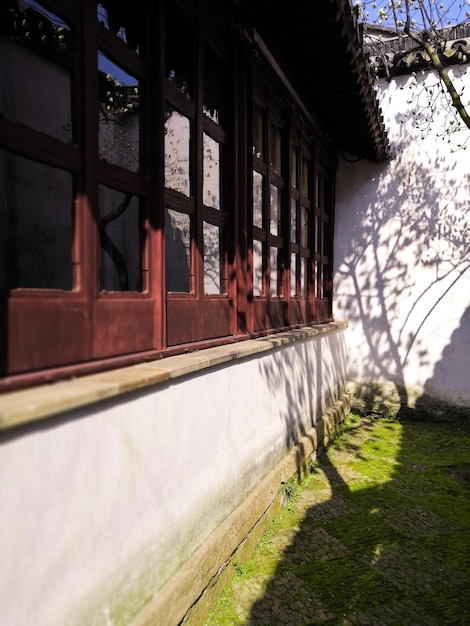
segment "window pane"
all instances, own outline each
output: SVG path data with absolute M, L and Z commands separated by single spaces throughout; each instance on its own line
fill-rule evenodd
M 274 172 L 280 175 L 281 173 L 281 132 L 280 128 L 273 124 L 272 126 L 271 141 L 271 167 Z
M 210 223 L 204 222 L 203 227 L 204 249 L 204 292 L 207 294 L 218 294 L 222 293 L 222 273 L 221 275 L 222 265 L 221 234 L 222 229 Z
M 292 242 L 297 242 L 297 213 L 298 203 L 295 199 L 291 199 L 291 214 L 290 218 L 291 230 L 290 236 Z
M 72 245 L 72 228 L 73 184 L 72 175 L 68 172 L 26 159 L 22 158 L 4 150 L 0 150 L 0 241 L 0 287 L 6 289 L 27 288 L 71 290 L 73 286 L 71 253 Z
M 66 143 L 72 142 L 71 86 L 72 61 L 74 52 L 73 34 L 68 24 L 36 3 L 32 6 L 17 2 L 8 4 L 8 9 L 0 7 L 0 115 L 9 121 L 21 123 Z
M 221 60 L 213 54 L 212 50 L 206 47 L 204 58 L 204 99 L 203 110 L 206 115 L 215 122 L 219 124 L 224 124 L 224 118 L 223 104 L 224 100 L 224 78 L 225 74 L 223 64 Z
M 190 277 L 191 259 L 190 251 L 191 245 L 191 224 L 189 215 L 168 208 L 166 209 L 165 230 L 165 251 L 166 273 L 166 288 L 168 292 L 182 292 L 189 293 L 191 289 Z
M 271 234 L 276 235 L 280 235 L 281 211 L 281 196 L 279 188 L 271 184 L 270 212 L 270 230 Z
M 97 16 L 98 20 L 104 27 L 112 32 L 122 41 L 139 54 L 143 54 L 145 50 L 145 43 L 144 36 L 146 21 L 145 16 L 143 13 L 145 4 L 137 0 L 137 2 L 122 2 L 118 0 L 104 0 L 101 2 L 97 3 Z
M 278 296 L 278 256 L 279 250 L 275 247 L 271 247 L 270 250 L 270 294 L 272 298 Z
M 321 251 L 322 241 L 322 235 L 323 223 L 317 215 L 315 218 L 315 252 L 318 252 L 317 253 Z
M 296 263 L 297 255 L 293 253 L 291 255 L 290 279 L 291 289 L 291 295 L 294 296 L 296 295 L 296 290 L 297 270 Z
M 191 192 L 190 187 L 190 120 L 186 117 L 170 107 L 167 107 L 166 113 L 165 132 L 165 186 L 179 192 L 189 197 Z
M 301 205 L 301 245 L 307 248 L 309 244 L 308 237 L 308 222 L 309 214 L 307 208 Z
M 99 52 L 98 56 L 99 104 L 99 157 L 104 160 L 135 172 L 139 170 L 140 134 L 139 111 L 139 85 L 137 79 L 127 74 L 119 67 Z
M 175 2 L 166 2 L 165 11 L 165 75 L 169 83 L 175 87 L 188 98 L 194 99 L 194 61 L 195 57 L 194 42 L 194 26 L 192 21 L 186 17 L 180 7 L 175 6 Z
M 262 228 L 263 224 L 263 176 L 254 170 L 253 175 L 253 225 L 257 227 Z
M 253 106 L 253 155 L 259 159 L 264 161 L 264 110 L 255 104 Z
M 203 136 L 203 200 L 204 204 L 216 209 L 221 209 L 220 169 L 220 144 L 204 133 Z
M 263 263 L 262 259 L 263 255 L 263 246 L 262 242 L 258 240 L 254 240 L 253 243 L 253 296 L 263 296 Z
M 100 289 L 106 291 L 142 291 L 142 245 L 143 237 L 142 220 L 140 215 L 139 198 L 110 188 L 100 184 L 99 192 L 100 210 L 100 240 L 101 248 L 100 271 Z
M 301 260 L 301 273 L 300 277 L 301 293 L 301 297 L 306 297 L 307 293 L 307 264 L 308 260 L 304 257 L 302 257 Z
M 302 193 L 305 198 L 310 198 L 310 162 L 307 158 L 303 158 L 302 181 Z
M 294 147 L 291 152 L 291 186 L 297 189 L 298 185 L 298 149 Z

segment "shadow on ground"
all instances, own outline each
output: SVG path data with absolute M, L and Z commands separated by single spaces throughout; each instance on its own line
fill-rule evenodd
M 410 419 L 409 411 L 405 420 L 376 416 L 350 416 L 341 434 L 311 469 L 311 474 L 298 489 L 296 495 L 264 538 L 249 563 L 238 566 L 231 586 L 226 590 L 206 624 L 221 626 L 225 624 L 266 625 L 299 625 L 303 624 L 437 626 L 470 624 L 470 419 L 450 422 L 429 422 Z

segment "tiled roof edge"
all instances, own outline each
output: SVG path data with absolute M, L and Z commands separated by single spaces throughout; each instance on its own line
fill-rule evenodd
M 336 19 L 342 22 L 343 26 L 341 35 L 346 41 L 346 48 L 350 54 L 352 69 L 357 76 L 357 81 L 360 86 L 360 93 L 365 109 L 376 150 L 377 161 L 383 161 L 390 158 L 390 148 L 382 114 L 376 94 L 375 87 L 375 78 L 363 47 L 362 26 L 359 22 L 350 0 L 330 0 L 337 10 Z
M 365 48 L 372 71 L 376 77 L 391 77 L 395 75 L 408 74 L 420 69 L 432 69 L 432 64 L 427 54 L 424 50 L 413 51 L 415 44 L 411 38 L 405 35 L 401 39 L 397 36 L 374 45 L 365 43 Z M 444 36 L 441 44 L 436 47 L 441 61 L 446 66 L 454 66 L 470 63 L 470 24 L 456 26 L 451 29 L 445 29 Z M 407 49 L 411 51 L 406 54 Z

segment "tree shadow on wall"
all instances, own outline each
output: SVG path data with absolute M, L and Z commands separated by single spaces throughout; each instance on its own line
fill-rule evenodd
M 409 391 L 406 381 L 408 367 L 418 371 L 422 368 L 430 368 L 438 356 L 433 353 L 431 330 L 438 322 L 447 334 L 445 325 L 455 314 L 446 303 L 450 295 L 458 294 L 459 284 L 470 268 L 470 248 L 468 240 L 468 190 L 470 186 L 470 174 L 461 175 L 456 163 L 434 154 L 431 163 L 412 162 L 403 145 L 396 146 L 396 157 L 388 164 L 357 163 L 357 180 L 369 181 L 360 189 L 364 210 L 355 213 L 348 208 L 336 218 L 344 223 L 344 241 L 336 245 L 336 299 L 353 328 L 355 323 L 360 324 L 367 347 L 367 358 L 355 363 L 352 374 L 364 381 L 384 380 L 393 384 L 402 409 L 410 405 Z M 356 391 L 376 407 L 381 400 L 382 387 L 366 383 Z M 449 190 L 455 190 L 451 198 Z
M 346 378 L 346 348 L 343 334 L 333 332 L 318 337 L 312 341 L 299 342 L 275 351 L 270 359 L 260 361 L 261 373 L 274 397 L 278 418 L 283 421 L 285 451 L 289 451 L 297 446 L 297 470 L 301 473 L 306 460 L 301 441 L 303 437 L 309 438 L 314 449 L 328 434 L 325 429 L 333 427 L 324 421 L 324 413 L 343 399 L 344 390 L 343 385 Z M 271 336 L 267 339 L 272 343 L 278 340 L 282 345 L 282 339 Z M 303 332 L 300 328 L 297 332 L 302 337 Z

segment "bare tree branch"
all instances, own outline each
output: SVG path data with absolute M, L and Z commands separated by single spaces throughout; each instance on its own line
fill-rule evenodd
M 366 0 L 360 4 L 360 14 L 367 28 L 377 27 L 390 32 L 390 37 L 396 41 L 392 55 L 381 52 L 378 56 L 385 65 L 382 69 L 387 77 L 409 65 L 402 65 L 402 61 L 422 53 L 419 59 L 420 67 L 426 65 L 436 71 L 444 89 L 449 94 L 448 106 L 453 108 L 462 122 L 470 130 L 470 114 L 463 102 L 454 81 L 449 73 L 444 52 L 449 39 L 450 21 L 447 17 L 449 6 L 438 5 L 432 0 L 384 0 L 378 3 Z M 371 47 L 390 51 L 390 40 L 383 40 L 379 37 Z M 467 56 L 462 54 L 459 62 L 455 53 L 450 64 L 468 62 Z M 377 9 L 377 20 L 371 20 L 369 8 Z M 406 40 L 410 40 L 416 45 L 407 47 Z M 463 11 L 463 5 L 458 7 Z M 382 27 L 385 21 L 386 27 Z
M 463 122 L 470 130 L 470 116 L 462 102 L 460 96 L 451 79 L 446 68 L 444 66 L 441 61 L 435 45 L 426 39 L 412 31 L 408 20 L 403 31 L 424 50 L 428 55 L 434 68 L 438 73 L 448 92 L 451 98 L 452 104 L 456 109 Z M 410 0 L 407 0 L 408 5 Z

